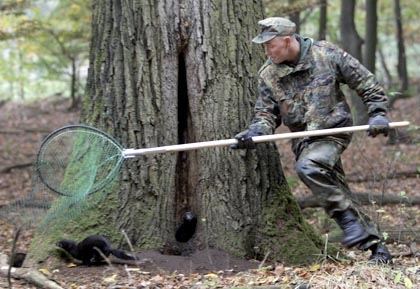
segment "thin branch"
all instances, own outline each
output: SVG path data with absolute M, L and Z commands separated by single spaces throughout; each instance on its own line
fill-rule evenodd
M 15 169 L 19 169 L 26 168 L 32 166 L 33 163 L 32 162 L 28 162 L 28 163 L 15 164 L 13 165 L 7 166 L 3 168 L 0 168 L 0 174 L 3 173 L 8 173 L 12 170 Z
M 65 289 L 56 283 L 49 279 L 41 273 L 36 270 L 32 268 L 14 268 L 14 266 L 11 270 L 11 277 L 15 279 L 22 279 L 41 288 L 50 289 Z M 0 253 L 0 275 L 7 277 L 9 269 L 8 258 L 6 254 Z
M 392 205 L 407 204 L 411 206 L 414 205 L 420 205 L 420 197 L 415 196 L 411 197 L 394 195 L 388 195 L 365 193 L 354 193 L 353 195 L 355 200 L 361 205 L 370 205 L 373 203 L 384 205 Z M 302 209 L 307 208 L 313 208 L 320 207 L 319 199 L 312 195 L 297 198 L 297 202 Z

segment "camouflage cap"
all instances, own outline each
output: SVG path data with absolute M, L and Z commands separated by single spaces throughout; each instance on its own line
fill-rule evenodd
M 289 20 L 285 18 L 279 17 L 271 17 L 259 21 L 258 23 L 261 29 L 261 33 L 252 40 L 255 43 L 261 44 L 266 42 L 272 39 L 277 36 L 286 36 L 293 35 L 296 30 L 296 24 Z

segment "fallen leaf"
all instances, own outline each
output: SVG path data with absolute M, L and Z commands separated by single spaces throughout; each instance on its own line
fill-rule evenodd
M 38 268 L 38 271 L 45 275 L 51 275 L 52 274 L 49 270 L 44 268 L 40 268 L 39 270 Z
M 218 275 L 217 275 L 213 273 L 210 273 L 203 276 L 206 278 L 218 278 Z
M 275 274 L 279 275 L 279 276 L 284 274 L 285 273 L 285 269 L 283 265 L 277 265 L 275 268 L 274 273 L 275 271 Z
M 321 265 L 320 264 L 316 264 L 310 267 L 310 271 L 313 272 L 318 271 L 321 267 Z
M 398 272 L 393 281 L 395 283 L 393 284 L 398 284 L 400 281 L 402 276 L 402 272 Z
M 117 275 L 115 273 L 114 275 L 107 277 L 103 279 L 105 281 L 103 282 L 110 283 L 115 282 L 116 280 Z
M 413 288 L 413 284 L 411 280 L 407 277 L 405 277 L 404 280 L 405 287 L 409 289 Z

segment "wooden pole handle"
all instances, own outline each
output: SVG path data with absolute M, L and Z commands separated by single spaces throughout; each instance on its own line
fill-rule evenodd
M 224 140 L 218 140 L 175 145 L 140 149 L 125 149 L 123 152 L 124 157 L 127 158 L 134 157 L 138 155 L 144 155 L 171 152 L 194 150 L 204 148 L 226 146 L 237 144 L 237 139 L 226 139 Z M 335 128 L 318 130 L 295 132 L 277 134 L 257 136 L 253 137 L 252 138 L 255 143 L 266 142 L 284 139 L 289 139 L 319 136 L 330 135 L 361 131 L 365 131 L 369 129 L 369 125 L 359 125 L 361 126 L 356 126 Z M 410 123 L 407 121 L 402 121 L 400 122 L 393 122 L 389 123 L 389 128 L 407 127 Z

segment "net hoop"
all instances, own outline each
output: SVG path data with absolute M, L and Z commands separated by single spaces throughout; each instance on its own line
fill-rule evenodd
M 124 159 L 123 151 L 124 149 L 113 137 L 98 129 L 87 125 L 82 125 L 70 125 L 62 127 L 52 132 L 42 141 L 36 157 L 35 166 L 35 171 L 41 181 L 50 190 L 63 196 L 74 196 L 78 194 L 88 195 L 104 188 L 107 184 L 111 182 L 118 173 Z M 85 179 L 91 183 L 91 185 L 82 184 L 81 186 L 75 188 L 70 185 L 63 185 L 62 181 L 67 177 L 69 166 L 76 164 L 76 161 L 82 164 L 80 167 L 89 167 L 89 169 L 81 170 L 77 173 L 79 180 L 74 180 L 80 182 Z M 68 184 L 72 180 L 67 180 Z

